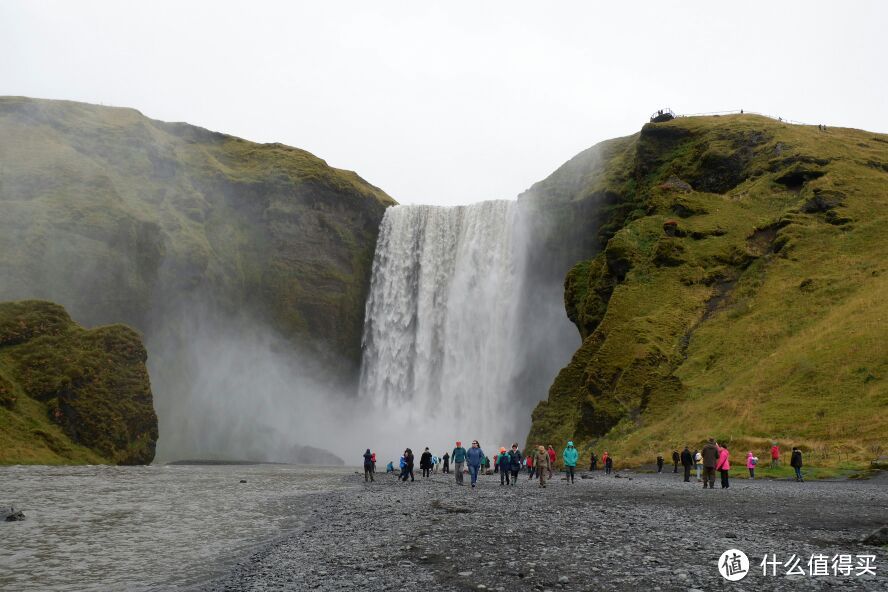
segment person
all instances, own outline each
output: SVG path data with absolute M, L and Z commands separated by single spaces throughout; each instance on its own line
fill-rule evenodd
M 708 442 L 704 446 L 702 450 L 703 472 L 703 478 L 704 488 L 714 489 L 715 468 L 719 459 L 719 449 L 713 438 L 709 438 Z
M 662 455 L 658 455 L 656 461 L 657 469 L 657 473 L 662 473 L 662 471 L 664 464 L 664 459 Z
M 779 464 L 780 451 L 777 442 L 774 442 L 771 448 L 771 468 L 778 468 Z
M 523 458 L 517 443 L 513 443 L 510 453 L 510 461 L 512 481 L 512 485 L 516 484 L 522 465 Z
M 407 447 L 402 458 L 402 465 L 401 480 L 406 482 L 409 475 L 411 482 L 415 481 L 413 472 L 414 470 L 414 455 L 411 449 Z
M 678 452 L 674 450 L 672 454 L 672 460 L 674 465 L 674 469 L 673 473 L 678 473 L 677 468 L 680 460 L 680 456 Z
M 389 461 L 386 467 L 386 473 L 394 473 L 395 470 L 392 461 Z
M 363 456 L 364 462 L 364 472 L 365 482 L 374 480 L 372 462 L 372 454 L 369 448 L 367 448 Z
M 579 457 L 578 452 L 574 445 L 573 441 L 569 441 L 566 448 L 564 450 L 562 456 L 568 482 L 572 484 L 575 483 L 575 471 L 578 458 Z
M 511 483 L 510 479 L 511 473 L 511 458 L 505 447 L 501 447 L 498 455 L 496 459 L 496 464 L 499 470 L 501 485 L 510 485 Z
M 696 472 L 697 483 L 701 482 L 701 477 L 703 465 L 702 464 L 702 455 L 698 449 L 693 452 L 694 464 Z
M 528 471 L 529 476 L 529 480 L 533 480 L 535 474 L 535 470 L 534 461 L 535 453 L 531 452 L 533 453 L 526 455 L 526 464 Z
M 802 454 L 801 450 L 797 447 L 793 447 L 792 449 L 790 465 L 795 470 L 796 482 L 803 482 L 803 479 L 801 470 L 803 465 L 802 458 Z
M 376 460 L 377 460 L 375 451 L 371 455 L 371 462 L 372 466 L 371 468 L 373 473 L 375 473 L 376 467 Z
M 482 463 L 483 473 L 486 474 L 491 474 L 490 472 L 490 468 L 491 462 L 489 457 L 485 455 L 483 458 Z
M 440 460 L 436 455 L 432 455 L 432 461 L 433 473 L 437 473 L 439 468 Z
M 758 458 L 754 456 L 753 452 L 749 450 L 747 457 L 747 468 L 749 472 L 750 479 L 754 480 L 755 476 L 755 468 L 758 462 Z
M 539 478 L 539 487 L 545 488 L 546 486 L 545 482 L 547 474 L 551 474 L 550 461 L 550 456 L 547 450 L 541 444 L 537 449 L 537 451 L 534 457 L 534 465 L 536 473 Z
M 557 460 L 557 454 L 552 445 L 548 445 L 549 465 L 548 467 L 549 477 L 550 480 L 553 476 L 553 471 L 557 469 L 556 458 Z
M 612 465 L 612 461 L 607 451 L 605 451 L 602 456 L 602 462 L 604 466 L 606 476 L 610 474 Z
M 456 447 L 453 449 L 451 457 L 454 464 L 457 485 L 463 485 L 463 473 L 467 452 L 465 448 L 461 446 L 461 441 L 456 441 Z
M 466 453 L 466 458 L 471 478 L 471 487 L 475 489 L 479 471 L 483 461 L 487 458 L 482 450 L 478 441 L 475 439 L 472 443 L 471 447 Z
M 590 463 L 590 471 L 595 471 L 597 467 L 598 458 L 597 457 L 594 452 L 594 451 L 591 452 Z
M 399 470 L 400 468 L 399 480 L 404 480 L 405 474 L 407 464 L 406 451 L 402 455 L 399 460 Z
M 684 472 L 684 482 L 690 482 L 691 468 L 694 462 L 692 454 L 687 446 L 685 446 L 680 458 L 683 466 Z
M 422 474 L 423 478 L 428 478 L 430 475 L 432 467 L 432 454 L 427 446 L 421 456 L 420 463 L 420 469 L 422 470 Z
M 721 478 L 721 488 L 729 488 L 729 472 L 730 468 L 729 455 L 729 451 L 727 445 L 722 445 L 719 449 L 719 455 L 716 467 L 720 474 Z
M 449 473 L 449 467 L 450 455 L 445 450 L 445 452 L 442 456 L 443 463 L 442 472 L 443 473 Z

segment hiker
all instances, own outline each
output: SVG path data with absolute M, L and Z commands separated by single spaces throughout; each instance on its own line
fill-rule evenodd
M 574 446 L 573 441 L 569 441 L 562 455 L 563 460 L 568 482 L 573 484 L 575 481 L 575 474 L 576 464 L 579 456 L 577 450 Z
M 729 451 L 727 445 L 722 445 L 719 450 L 719 456 L 716 467 L 720 474 L 721 478 L 721 488 L 729 488 L 729 472 L 730 468 L 729 455 Z
M 395 471 L 392 460 L 391 462 L 390 460 L 386 467 L 386 474 L 393 473 Z
M 680 456 L 681 462 L 683 466 L 684 472 L 684 482 L 690 482 L 690 478 L 691 468 L 694 462 L 692 454 L 686 445 Z
M 449 465 L 450 455 L 445 450 L 445 452 L 442 456 L 443 463 L 442 472 L 443 473 L 449 473 Z
M 427 446 L 421 456 L 420 463 L 420 469 L 422 470 L 422 474 L 423 478 L 427 478 L 430 476 L 432 467 L 432 454 Z
M 498 455 L 496 459 L 496 463 L 499 470 L 501 485 L 510 485 L 511 483 L 510 479 L 511 473 L 511 458 L 505 447 L 501 447 Z
M 674 450 L 672 454 L 672 460 L 674 465 L 674 469 L 673 473 L 677 473 L 678 472 L 677 468 L 680 461 L 680 456 L 678 452 Z
M 373 473 L 375 473 L 376 467 L 376 460 L 377 460 L 375 451 L 371 454 L 371 469 Z
M 715 468 L 719 459 L 719 449 L 713 438 L 709 438 L 708 442 L 704 446 L 702 450 L 703 472 L 703 478 L 704 488 L 714 489 Z
M 374 480 L 373 472 L 372 459 L 372 455 L 369 447 L 365 452 L 363 456 L 364 462 L 364 472 L 365 482 Z
M 407 447 L 402 458 L 402 465 L 401 480 L 406 482 L 409 475 L 411 482 L 415 481 L 413 472 L 414 468 L 414 455 L 411 449 Z
M 658 455 L 656 461 L 657 469 L 657 473 L 662 473 L 662 471 L 664 464 L 664 459 L 662 455 Z
M 454 465 L 456 477 L 456 483 L 459 485 L 463 485 L 463 471 L 467 453 L 466 449 L 461 445 L 461 441 L 456 441 L 456 446 L 452 452 L 451 458 L 452 458 Z
M 556 452 L 550 443 L 547 451 L 549 458 L 549 465 L 548 469 L 549 473 L 549 479 L 553 478 L 553 470 L 557 469 L 556 461 L 557 457 Z
M 591 453 L 590 462 L 590 471 L 595 471 L 597 466 L 598 460 L 593 450 Z
M 693 452 L 694 464 L 696 472 L 697 483 L 701 482 L 701 475 L 703 466 L 702 463 L 702 455 L 698 449 Z
M 802 454 L 801 450 L 797 447 L 793 447 L 792 451 L 790 465 L 795 469 L 796 482 L 803 482 L 803 479 L 801 469 L 803 465 L 802 458 Z
M 550 458 L 547 450 L 540 444 L 534 457 L 534 462 L 535 470 L 539 478 L 539 487 L 545 488 L 547 484 L 545 484 L 547 473 L 551 475 Z
M 774 442 L 770 451 L 771 455 L 771 468 L 778 468 L 779 464 L 780 451 L 777 442 Z
M 612 462 L 610 458 L 609 454 L 606 450 L 602 455 L 601 459 L 604 466 L 606 476 L 610 474 L 610 467 L 612 466 Z
M 753 452 L 749 450 L 747 457 L 747 468 L 749 472 L 750 479 L 754 480 L 755 476 L 755 468 L 758 462 L 758 458 L 754 456 Z
M 478 441 L 474 440 L 472 443 L 471 447 L 466 453 L 466 458 L 471 478 L 471 487 L 475 488 L 479 471 L 484 460 L 486 459 L 489 464 L 489 461 L 482 450 Z
M 535 473 L 535 469 L 534 462 L 535 452 L 530 452 L 532 453 L 526 456 L 526 464 L 528 471 L 529 476 L 529 480 L 533 480 Z
M 516 484 L 522 465 L 523 458 L 517 443 L 513 443 L 510 453 L 510 461 L 512 481 L 512 485 Z
M 491 462 L 489 457 L 485 455 L 483 458 L 481 466 L 482 466 L 484 475 L 485 474 L 491 474 L 490 472 L 490 468 Z

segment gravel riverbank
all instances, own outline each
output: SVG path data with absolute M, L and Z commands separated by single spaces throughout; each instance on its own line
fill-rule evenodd
M 808 482 L 735 480 L 729 489 L 704 490 L 697 482 L 684 483 L 679 475 L 620 473 L 620 477 L 605 477 L 600 471 L 571 485 L 557 478 L 542 490 L 523 473 L 517 486 L 499 486 L 499 476 L 482 476 L 476 489 L 454 485 L 452 475 L 438 475 L 402 484 L 389 475 L 378 475 L 377 482 L 367 485 L 359 475 L 346 477 L 347 487 L 334 493 L 300 497 L 304 526 L 242 561 L 226 578 L 209 586 L 209 590 L 437 590 L 636 590 L 640 584 L 652 590 L 888 590 L 888 549 L 861 544 L 861 538 L 888 522 L 888 482 L 884 478 L 862 481 Z M 736 547 L 749 555 L 749 573 L 743 580 L 730 582 L 722 578 L 717 567 L 723 552 Z M 849 555 L 854 568 L 848 576 L 832 575 L 835 555 Z M 829 575 L 811 576 L 810 556 L 827 555 Z M 875 575 L 857 575 L 860 555 L 874 555 Z M 760 564 L 765 554 L 780 561 L 776 575 L 762 575 Z M 787 575 L 794 554 L 806 575 Z

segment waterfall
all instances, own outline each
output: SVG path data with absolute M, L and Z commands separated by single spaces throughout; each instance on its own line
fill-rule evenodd
M 398 206 L 387 209 L 381 224 L 366 307 L 360 393 L 364 401 L 370 401 L 398 426 L 428 441 L 437 435 L 452 446 L 452 440 L 485 439 L 490 446 L 524 442 L 533 405 L 547 394 L 538 384 L 531 393 L 524 392 L 528 355 L 536 344 L 552 341 L 552 334 L 566 346 L 541 381 L 546 387 L 578 343 L 575 329 L 566 321 L 558 284 L 551 302 L 547 305 L 556 312 L 534 311 L 539 323 L 527 322 L 523 293 L 541 287 L 527 285 L 524 271 L 529 244 L 517 201 L 490 201 L 466 206 Z

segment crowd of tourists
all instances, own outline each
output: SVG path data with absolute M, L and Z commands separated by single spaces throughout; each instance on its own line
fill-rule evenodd
M 558 466 L 558 454 L 552 445 L 538 445 L 522 452 L 516 443 L 509 449 L 501 446 L 492 459 L 484 452 L 477 440 L 473 440 L 467 449 L 457 440 L 454 449 L 437 457 L 427 446 L 420 455 L 419 466 L 423 478 L 429 478 L 433 472 L 454 473 L 456 485 L 464 485 L 464 475 L 468 474 L 471 487 L 476 487 L 479 474 L 499 474 L 502 486 L 515 485 L 523 472 L 529 480 L 537 479 L 539 487 L 546 487 L 546 481 L 553 478 Z M 721 489 L 729 488 L 730 452 L 727 444 L 720 444 L 712 437 L 700 449 L 690 450 L 687 445 L 680 453 L 677 449 L 672 452 L 673 473 L 678 473 L 678 466 L 682 466 L 685 482 L 690 482 L 693 469 L 698 483 L 702 482 L 704 488 L 715 489 L 715 474 L 719 473 Z M 570 440 L 561 453 L 561 466 L 568 483 L 574 484 L 580 453 Z M 406 448 L 399 461 L 397 478 L 404 482 L 415 481 L 414 470 L 415 456 L 411 448 Z M 613 457 L 605 450 L 599 459 L 593 450 L 590 454 L 590 471 L 597 471 L 600 465 L 607 476 L 613 472 Z M 376 454 L 367 448 L 363 456 L 365 481 L 373 481 L 376 470 Z M 794 468 L 796 481 L 802 482 L 802 451 L 793 446 L 790 464 Z M 745 458 L 750 480 L 754 479 L 759 460 L 750 450 Z M 770 450 L 772 468 L 779 467 L 781 451 L 775 441 Z M 662 473 L 665 461 L 662 455 L 656 457 L 657 473 Z M 385 473 L 396 473 L 394 462 L 388 462 Z

